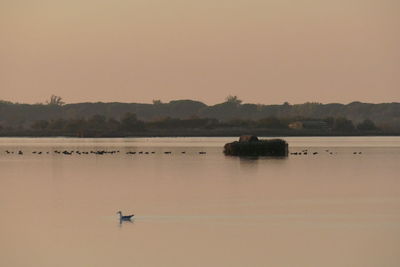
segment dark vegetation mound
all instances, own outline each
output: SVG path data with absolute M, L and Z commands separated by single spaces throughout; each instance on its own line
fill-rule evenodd
M 279 139 L 262 140 L 258 140 L 258 138 L 254 136 L 241 136 L 239 140 L 234 142 L 225 144 L 224 148 L 224 152 L 226 155 L 239 156 L 278 156 L 280 157 L 288 155 L 288 144 L 285 140 Z

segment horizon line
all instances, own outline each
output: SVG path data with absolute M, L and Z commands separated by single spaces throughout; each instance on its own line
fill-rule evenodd
M 333 104 L 348 105 L 353 103 L 370 104 L 376 104 L 374 105 L 383 104 L 399 104 L 400 102 L 393 101 L 391 102 L 364 102 L 356 100 L 347 103 L 339 102 L 329 102 L 325 103 L 316 101 L 308 101 L 301 103 L 292 103 L 285 101 L 282 103 L 275 103 L 267 104 L 261 103 L 241 102 L 237 104 L 242 105 L 248 104 L 253 105 L 273 106 L 274 105 L 283 105 L 287 104 L 293 106 L 295 105 L 314 104 L 330 105 Z M 63 105 L 89 104 L 103 103 L 104 104 L 116 103 L 125 104 L 135 104 L 154 105 L 154 102 L 132 102 L 110 101 L 106 102 L 102 101 L 84 101 L 80 102 L 63 103 Z M 161 101 L 160 105 L 161 104 L 169 104 L 176 101 L 189 101 L 198 102 L 206 105 L 207 106 L 213 106 L 221 104 L 228 102 L 227 100 L 219 103 L 213 104 L 208 104 L 200 100 L 184 98 L 185 99 L 177 99 L 171 100 L 167 102 L 162 102 L 164 101 L 157 99 L 152 100 L 155 101 Z M 14 104 L 29 105 L 48 105 L 48 103 L 39 102 L 33 103 L 22 102 L 6 100 L 4 99 L 0 99 L 0 103 L 2 102 Z

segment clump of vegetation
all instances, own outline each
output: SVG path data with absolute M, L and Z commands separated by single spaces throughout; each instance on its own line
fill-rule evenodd
M 378 130 L 378 128 L 373 121 L 369 120 L 370 119 L 365 119 L 365 120 L 357 125 L 357 129 L 361 131 L 374 131 Z
M 230 143 L 225 144 L 224 148 L 224 152 L 226 155 L 239 156 L 278 156 L 280 157 L 288 155 L 288 145 L 286 141 L 281 139 L 259 140 L 250 139 L 249 141 L 242 141 L 242 137 L 241 140 Z

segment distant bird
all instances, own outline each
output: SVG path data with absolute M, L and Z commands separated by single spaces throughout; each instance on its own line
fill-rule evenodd
M 131 221 L 132 217 L 134 217 L 133 213 L 132 215 L 125 215 L 127 216 L 122 215 L 122 213 L 123 212 L 119 211 L 116 213 L 119 214 L 121 223 L 123 221 Z
M 313 152 L 313 156 L 314 155 L 318 154 L 318 152 Z
M 206 154 L 206 152 L 202 151 L 200 151 L 199 154 Z

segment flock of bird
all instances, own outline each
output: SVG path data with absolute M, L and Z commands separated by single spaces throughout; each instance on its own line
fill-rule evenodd
M 86 155 L 93 154 L 95 155 L 116 154 L 120 153 L 120 150 L 109 150 L 111 151 L 103 150 L 79 151 L 80 150 L 78 150 L 54 150 L 53 152 L 54 154 L 71 155 L 75 154 L 78 155 Z M 141 154 L 154 154 L 158 153 L 155 151 L 129 151 L 124 154 L 130 155 Z M 16 151 L 5 150 L 6 155 L 7 154 L 13 154 L 24 155 L 24 152 L 21 150 Z M 44 154 L 50 154 L 50 152 L 48 151 L 32 151 L 31 154 L 35 154 L 39 155 Z M 164 151 L 163 154 L 171 154 L 174 152 L 170 151 Z M 204 151 L 199 151 L 198 154 L 206 154 L 206 152 Z M 186 151 L 181 151 L 181 154 L 186 154 Z
M 93 154 L 95 155 L 116 154 L 120 153 L 120 150 L 109 150 L 111 151 L 103 150 L 80 151 L 78 150 L 54 150 L 54 154 L 71 155 L 75 154 L 78 155 L 86 155 Z M 295 152 L 291 152 L 290 155 L 316 155 L 322 153 L 333 155 L 338 153 L 328 150 L 324 150 L 324 152 L 311 152 L 307 149 L 303 149 L 303 150 Z M 124 154 L 130 155 L 141 154 L 156 154 L 156 151 L 129 151 Z M 21 150 L 16 151 L 5 150 L 5 154 L 13 154 L 24 155 L 24 152 Z M 50 154 L 50 151 L 33 151 L 30 153 L 39 155 L 44 154 Z M 164 151 L 163 154 L 172 154 L 172 151 Z M 359 150 L 352 153 L 355 154 L 363 154 Z M 199 151 L 198 154 L 206 154 L 206 151 Z M 186 154 L 186 151 L 181 151 L 180 154 Z
M 309 149 L 303 149 L 303 150 L 296 152 L 292 152 L 289 154 L 294 155 L 306 155 L 310 154 L 311 155 L 316 155 L 321 153 L 319 152 L 311 152 L 307 150 Z M 323 151 L 326 153 L 324 154 L 331 154 L 329 155 L 337 154 L 337 152 L 335 152 L 331 151 L 327 149 Z M 352 153 L 354 154 L 361 154 L 363 153 L 359 151 L 355 151 L 355 152 Z

